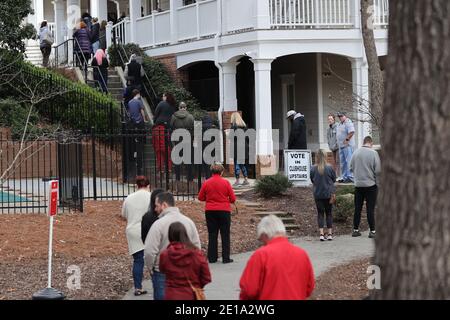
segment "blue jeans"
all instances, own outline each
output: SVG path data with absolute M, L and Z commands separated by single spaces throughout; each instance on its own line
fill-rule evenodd
M 100 49 L 100 43 L 101 42 L 97 41 L 93 43 L 92 42 L 93 54 L 95 55 L 98 49 Z
M 347 180 L 353 181 L 354 180 L 353 175 L 350 171 L 349 165 L 350 165 L 351 158 L 353 153 L 353 149 L 351 146 L 347 146 L 347 147 L 339 149 L 340 163 L 342 178 L 342 179 Z
M 134 253 L 133 256 L 134 260 L 133 267 L 133 275 L 134 285 L 135 289 L 142 289 L 142 284 L 144 265 L 144 250 Z
M 153 286 L 153 292 L 154 300 L 164 300 L 165 296 L 165 274 L 153 270 L 152 280 Z
M 248 178 L 248 173 L 246 165 L 242 164 L 235 164 L 235 175 L 236 179 L 238 179 L 240 175 L 240 170 L 242 169 L 243 176 L 246 178 L 247 176 Z

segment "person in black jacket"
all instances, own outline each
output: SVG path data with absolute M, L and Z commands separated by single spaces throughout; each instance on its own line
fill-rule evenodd
M 305 120 L 304 115 L 293 110 L 292 110 L 287 113 L 287 119 L 291 120 L 292 125 L 288 143 L 288 150 L 307 150 L 306 129 L 306 124 Z
M 108 73 L 109 63 L 105 53 L 102 49 L 97 49 L 97 50 L 93 59 L 92 58 L 91 66 L 94 67 L 93 72 L 94 76 L 94 80 L 95 80 L 100 84 L 101 88 L 104 93 L 108 92 L 107 86 L 108 84 Z
M 98 21 L 98 18 L 93 18 L 92 21 L 93 23 L 91 27 L 91 31 L 90 35 L 91 37 L 90 39 L 94 55 L 96 53 L 99 48 L 100 50 L 100 25 Z
M 156 189 L 151 192 L 150 204 L 148 210 L 145 214 L 142 219 L 141 226 L 141 237 L 143 242 L 145 243 L 146 238 L 149 231 L 154 222 L 158 219 L 158 216 L 155 211 L 155 206 L 156 196 L 160 193 L 165 192 L 165 190 L 161 189 Z
M 138 58 L 136 54 L 132 54 L 129 63 L 126 65 L 124 73 L 125 78 L 129 81 L 131 85 L 140 90 L 141 90 L 142 82 L 143 82 L 142 78 L 143 78 L 145 74 L 145 70 L 144 70 L 142 65 L 137 61 Z

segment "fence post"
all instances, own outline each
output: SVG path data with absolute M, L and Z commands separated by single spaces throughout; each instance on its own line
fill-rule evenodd
M 77 154 L 79 158 L 78 160 L 79 168 L 79 199 L 80 203 L 79 204 L 79 208 L 80 212 L 83 212 L 84 206 L 83 208 L 84 202 L 83 204 L 84 196 L 83 176 L 83 167 L 82 158 L 83 160 L 82 153 L 82 144 L 81 137 L 78 144 L 77 143 L 78 150 Z
M 91 140 L 92 152 L 93 174 L 93 186 L 94 200 L 97 200 L 97 196 L 96 171 L 96 162 L 95 143 L 95 128 L 93 127 L 91 127 Z
M 165 159 L 165 168 L 166 178 L 165 176 L 166 184 L 166 190 L 170 189 L 169 188 L 169 155 L 170 157 L 169 150 L 169 146 L 170 140 L 169 135 L 169 131 L 166 125 L 164 127 L 164 135 Z

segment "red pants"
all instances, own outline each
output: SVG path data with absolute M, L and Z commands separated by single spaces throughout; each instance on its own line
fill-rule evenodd
M 161 171 L 165 168 L 166 160 L 166 156 L 168 157 L 167 161 L 168 165 L 168 170 L 171 171 L 172 169 L 171 153 L 170 138 L 168 132 L 166 133 L 164 125 L 158 125 L 152 128 L 152 141 L 156 156 L 156 162 L 158 170 Z

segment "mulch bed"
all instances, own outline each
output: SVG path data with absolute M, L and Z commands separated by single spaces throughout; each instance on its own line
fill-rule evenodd
M 69 299 L 121 299 L 133 285 L 131 270 L 132 266 L 132 259 L 129 255 L 125 232 L 126 223 L 120 216 L 122 201 L 92 201 L 85 203 L 85 213 L 65 213 L 56 217 L 54 228 L 53 255 L 53 287 L 63 291 Z M 22 215 L 0 215 L 0 300 L 11 299 L 30 299 L 33 293 L 47 286 L 48 218 L 44 215 Z M 255 250 L 258 246 L 256 235 L 256 220 L 251 213 L 255 211 L 239 205 L 239 214 L 232 217 L 231 237 L 233 254 Z M 202 202 L 178 202 L 181 211 L 192 219 L 197 225 L 203 249 L 207 247 L 207 231 Z M 71 274 L 67 274 L 67 268 L 72 265 L 78 266 L 81 271 L 81 290 L 69 290 L 66 285 L 68 279 Z
M 318 227 L 316 207 L 312 191 L 312 188 L 290 188 L 281 196 L 266 199 L 260 196 L 254 191 L 249 191 L 244 193 L 241 198 L 254 202 L 257 202 L 261 204 L 270 211 L 284 211 L 290 213 L 292 213 L 296 220 L 296 223 L 300 228 L 291 235 L 296 237 L 311 236 L 318 236 L 319 232 Z M 352 233 L 353 229 L 353 219 L 349 219 L 345 222 L 333 222 L 333 233 L 336 235 L 347 235 Z M 365 215 L 365 208 L 363 210 L 360 230 L 364 231 L 368 229 L 367 221 Z
M 370 258 L 353 261 L 347 264 L 335 267 L 327 271 L 316 280 L 316 287 L 310 300 L 362 300 L 369 296 L 369 290 L 367 287 L 367 281 L 369 276 L 366 272 L 371 262 Z

